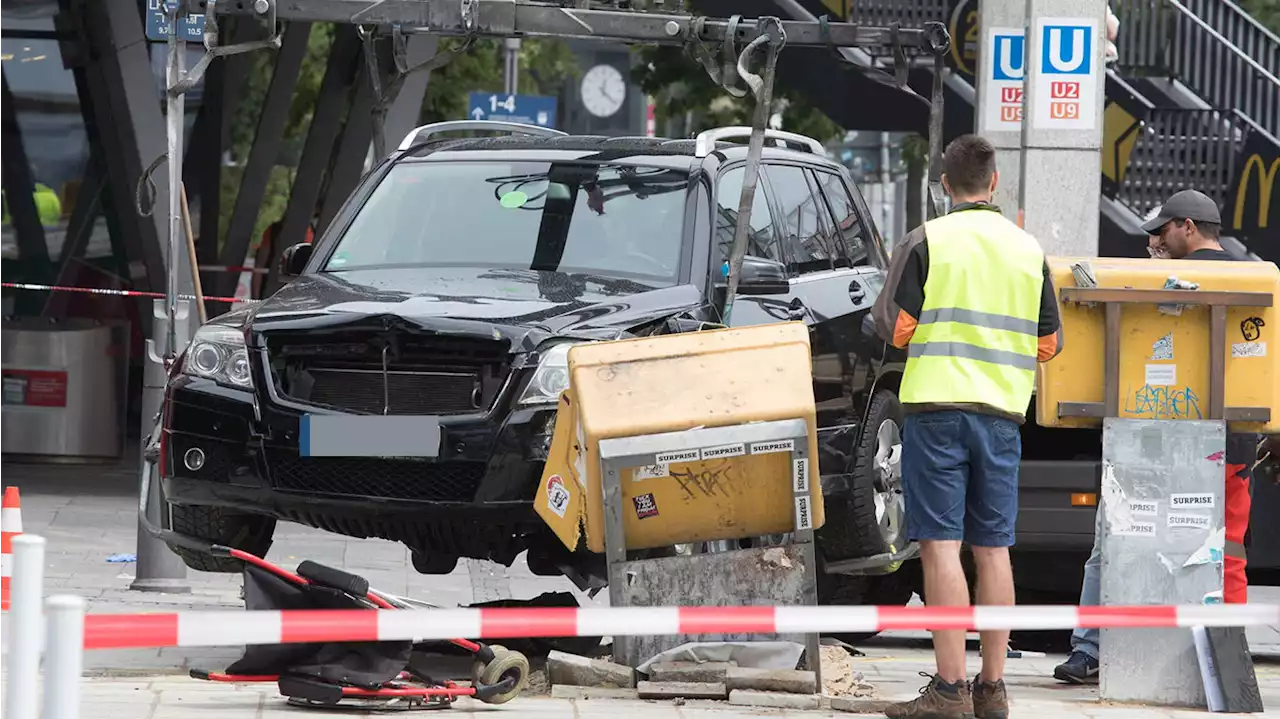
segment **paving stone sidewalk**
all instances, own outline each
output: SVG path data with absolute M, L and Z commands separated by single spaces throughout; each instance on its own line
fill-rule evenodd
M 106 561 L 114 554 L 134 553 L 136 538 L 136 473 L 128 466 L 105 468 L 34 467 L 4 464 L 4 484 L 22 487 L 24 530 L 47 538 L 46 593 L 74 593 L 88 598 L 90 612 L 138 612 L 241 607 L 238 575 L 188 574 L 191 594 L 144 594 L 128 590 L 136 565 Z M 183 676 L 189 668 L 220 669 L 240 656 L 239 648 L 176 649 L 90 652 L 85 656 L 84 716 L 106 719 L 164 719 L 181 715 L 193 719 L 252 719 L 292 716 L 333 716 L 286 706 L 271 686 L 238 687 L 201 683 Z M 289 568 L 306 558 L 332 564 L 366 576 L 375 587 L 448 607 L 501 598 L 531 598 L 545 592 L 570 592 L 584 605 L 607 606 L 607 593 L 590 599 L 565 579 L 534 576 L 520 560 L 509 569 L 488 563 L 462 563 L 450 576 L 417 575 L 403 546 L 379 540 L 356 540 L 282 523 L 268 558 Z M 541 696 L 524 698 L 498 708 L 461 701 L 452 712 L 538 718 L 647 717 L 850 716 L 845 714 L 743 708 L 708 702 L 645 702 L 596 699 L 572 701 Z M 1202 717 L 1206 712 L 1098 704 L 1096 688 L 1066 686 L 1052 680 L 1052 668 L 1062 657 L 1009 660 L 1009 681 L 1018 717 Z M 867 656 L 852 659 L 882 700 L 914 697 L 922 681 L 919 672 L 933 670 L 926 633 L 894 632 L 860 646 Z M 1280 664 L 1262 659 L 1257 667 L 1266 702 L 1280 716 Z M 1249 633 L 1254 651 L 1280 655 L 1280 631 L 1265 626 Z M 1280 601 L 1277 588 L 1254 588 L 1254 601 Z M 977 653 L 971 653 L 971 669 L 977 668 Z M 5 614 L 0 632 L 8 628 Z
M 137 538 L 136 505 L 137 472 L 131 465 L 74 467 L 4 463 L 4 484 L 21 488 L 23 530 L 46 538 L 45 594 L 71 593 L 86 598 L 89 613 L 161 612 L 194 609 L 242 609 L 240 574 L 187 573 L 190 594 L 142 593 L 128 589 L 136 574 L 136 564 L 108 562 L 113 555 L 135 554 Z M 489 562 L 461 561 L 453 574 L 436 576 L 420 575 L 412 567 L 408 551 L 401 544 L 375 539 L 353 539 L 288 523 L 280 523 L 267 559 L 289 569 L 306 559 L 343 568 L 366 577 L 376 589 L 450 607 L 508 598 L 532 598 L 546 592 L 570 592 L 583 606 L 607 606 L 606 595 L 591 599 L 565 578 L 535 576 L 521 558 L 510 568 Z M 191 668 L 221 668 L 241 654 L 238 648 L 176 648 L 155 650 L 97 651 L 85 655 L 87 673 L 137 674 L 183 672 Z M 8 619 L 4 614 L 0 628 L 6 628 Z
M 233 686 L 200 682 L 176 676 L 127 678 L 87 678 L 82 683 L 82 717 L 97 719 L 278 719 L 306 717 L 348 716 L 352 713 L 288 707 L 271 684 Z M 571 700 L 542 697 L 522 697 L 506 705 L 488 706 L 464 698 L 455 705 L 449 715 L 500 717 L 504 715 L 524 719 L 697 719 L 704 717 L 731 719 L 750 717 L 846 717 L 858 715 L 829 710 L 805 711 L 740 707 L 708 701 L 669 702 L 608 699 Z M 1056 657 L 1010 666 L 1009 680 L 1014 717 L 1114 719 L 1204 719 L 1205 711 L 1098 703 L 1095 689 L 1064 686 L 1044 677 Z M 881 696 L 897 699 L 913 696 L 920 681 L 917 672 L 931 669 L 932 657 L 924 650 L 908 649 L 887 653 L 872 651 L 855 663 L 875 683 Z M 1262 715 L 1220 715 L 1216 716 L 1280 716 L 1280 665 L 1263 665 L 1258 668 L 1266 704 L 1274 706 Z

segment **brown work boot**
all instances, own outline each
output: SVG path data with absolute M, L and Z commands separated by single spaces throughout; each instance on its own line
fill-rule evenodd
M 980 676 L 974 678 L 972 685 L 972 700 L 976 719 L 1009 719 L 1009 708 L 1008 697 L 1004 680 L 999 680 L 990 683 L 982 681 Z
M 974 705 L 967 682 L 961 681 L 954 685 L 948 685 L 939 678 L 922 672 L 921 675 L 931 680 L 920 691 L 921 696 L 911 701 L 887 706 L 884 715 L 890 719 L 974 719 Z

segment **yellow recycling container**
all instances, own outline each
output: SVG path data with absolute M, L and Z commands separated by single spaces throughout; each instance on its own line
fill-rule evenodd
M 1103 413 L 1081 416 L 1080 404 L 1099 406 L 1105 402 L 1106 330 L 1106 304 L 1077 301 L 1088 297 L 1133 298 L 1140 293 L 1125 292 L 1102 294 L 1077 291 L 1071 266 L 1079 261 L 1089 263 L 1100 290 L 1162 290 L 1170 277 L 1199 284 L 1198 290 L 1177 290 L 1190 301 L 1222 292 L 1217 301 L 1243 304 L 1225 307 L 1225 341 L 1221 346 L 1225 376 L 1224 390 L 1225 417 L 1231 430 L 1269 433 L 1280 430 L 1276 415 L 1264 416 L 1280 394 L 1280 374 L 1277 370 L 1275 330 L 1279 323 L 1274 306 L 1280 296 L 1280 270 L 1271 262 L 1180 261 L 1120 258 L 1047 258 L 1059 299 L 1065 344 L 1061 355 L 1041 366 L 1037 379 L 1036 422 L 1045 427 L 1099 427 Z M 1120 302 L 1117 417 L 1153 419 L 1210 419 L 1211 377 L 1210 307 L 1205 305 L 1140 303 Z
M 816 420 L 808 329 L 803 323 L 774 324 L 577 345 L 568 352 L 569 388 L 560 399 L 550 453 L 535 501 L 535 509 L 571 551 L 579 548 L 583 534 L 588 551 L 604 553 L 604 512 L 599 445 L 602 440 L 777 420 L 803 420 L 806 426 L 810 477 L 818 478 Z M 685 543 L 787 533 L 795 527 L 791 453 L 781 452 L 668 463 L 625 470 L 621 476 L 624 528 L 628 550 Z M 810 481 L 814 529 L 824 522 L 820 482 Z

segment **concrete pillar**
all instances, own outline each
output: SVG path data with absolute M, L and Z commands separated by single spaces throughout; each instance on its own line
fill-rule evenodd
M 1224 480 L 1225 422 L 1179 418 L 1158 420 L 1109 418 L 1104 420 L 1101 531 L 1100 604 L 1105 605 L 1192 605 L 1221 602 L 1224 538 Z M 1206 700 L 1193 634 L 1186 628 L 1101 629 L 1099 650 L 1101 660 L 1099 693 L 1101 700 L 1203 708 Z
M 1021 176 L 1024 55 L 1024 33 L 1027 0 L 983 0 L 979 4 L 979 25 L 982 35 L 982 44 L 979 52 L 976 83 L 975 126 L 978 134 L 990 141 L 996 149 L 997 170 L 1000 177 L 993 201 L 1009 219 L 1016 220 L 1021 201 Z
M 1026 0 L 1025 39 L 1025 87 L 1023 109 L 1020 206 L 1025 215 L 1024 228 L 1036 236 L 1047 254 L 1092 257 L 1098 253 L 1102 125 L 1104 105 L 1105 0 Z

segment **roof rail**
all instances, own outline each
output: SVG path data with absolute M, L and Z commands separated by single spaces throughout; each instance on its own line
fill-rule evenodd
M 695 152 L 696 157 L 706 157 L 714 148 L 717 141 L 733 137 L 750 137 L 753 128 L 746 126 L 730 126 L 707 130 L 700 133 L 696 136 Z M 821 142 L 811 137 L 779 130 L 766 129 L 764 134 L 766 139 L 776 140 L 789 145 L 794 148 L 825 156 L 825 149 Z
M 425 140 L 434 135 L 454 131 L 505 131 L 511 134 L 522 134 L 549 137 L 564 136 L 568 133 L 546 127 L 512 122 L 480 120 L 460 120 L 434 123 L 418 127 L 408 133 L 398 147 L 400 151 L 408 150 L 419 140 Z

